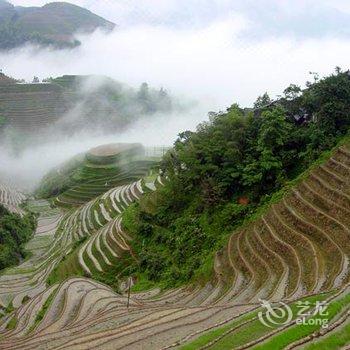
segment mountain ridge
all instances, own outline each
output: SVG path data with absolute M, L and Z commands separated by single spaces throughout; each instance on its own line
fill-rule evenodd
M 28 43 L 36 44 L 40 46 L 52 46 L 56 48 L 63 48 L 80 46 L 80 42 L 75 38 L 75 33 L 91 33 L 98 28 L 110 32 L 115 28 L 115 24 L 101 17 L 82 7 L 65 2 L 55 2 L 49 3 L 41 7 L 31 7 L 15 6 L 6 1 L 2 0 L 0 3 L 0 50 L 9 50 L 21 46 Z

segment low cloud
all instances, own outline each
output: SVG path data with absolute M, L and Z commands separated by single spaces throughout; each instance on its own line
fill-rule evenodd
M 241 35 L 248 28 L 254 25 L 243 17 L 230 17 L 199 29 L 175 29 L 159 26 L 135 26 L 124 29 L 118 29 L 108 36 L 98 31 L 87 37 L 81 37 L 83 44 L 78 49 L 61 51 L 39 50 L 28 47 L 0 55 L 0 65 L 5 72 L 18 78 L 22 77 L 31 80 L 35 74 L 41 78 L 66 74 L 102 74 L 136 87 L 146 80 L 153 87 L 165 87 L 175 94 L 183 94 L 200 100 L 210 109 L 224 108 L 234 102 L 238 102 L 243 105 L 250 105 L 257 96 L 265 91 L 277 94 L 291 82 L 303 84 L 308 77 L 308 71 L 318 71 L 321 75 L 330 73 L 337 65 L 347 68 L 350 49 L 350 40 L 330 38 L 299 40 L 292 37 L 272 38 L 256 41 L 245 41 Z
M 101 130 L 86 130 L 67 136 L 62 133 L 50 134 L 46 133 L 40 136 L 29 140 L 27 147 L 22 151 L 18 153 L 13 153 L 13 148 L 6 140 L 0 146 L 0 176 L 1 182 L 5 182 L 26 191 L 32 191 L 41 179 L 48 171 L 80 153 L 84 153 L 91 148 L 104 144 L 113 143 L 142 143 L 145 147 L 162 146 L 170 146 L 169 140 L 175 140 L 179 130 L 192 129 L 201 121 L 197 117 L 205 111 L 194 109 L 186 115 L 174 113 L 166 116 L 162 115 L 154 115 L 151 120 L 141 119 L 132 125 L 127 131 L 116 134 L 107 134 Z
M 54 140 L 43 138 L 15 158 L 11 154 L 4 145 L 1 150 L 0 167 L 7 177 L 14 178 L 27 187 L 33 186 L 47 170 L 72 156 L 91 147 L 110 142 L 142 142 L 148 145 L 168 145 L 173 143 L 178 133 L 187 129 L 194 129 L 199 122 L 205 119 L 208 111 L 223 110 L 236 101 L 242 106 L 251 106 L 257 96 L 267 91 L 273 96 L 282 92 L 285 87 L 292 83 L 303 85 L 308 78 L 308 71 L 316 71 L 322 75 L 329 74 L 337 65 L 348 69 L 348 58 L 350 54 L 350 40 L 328 37 L 300 40 L 293 36 L 273 37 L 253 41 L 245 40 L 243 34 L 248 28 L 254 28 L 254 24 L 242 15 L 233 15 L 204 26 L 176 29 L 168 26 L 158 25 L 136 25 L 119 29 L 108 35 L 97 31 L 92 35 L 81 37 L 82 45 L 74 50 L 53 51 L 49 49 L 40 50 L 29 46 L 4 54 L 0 54 L 0 65 L 6 74 L 19 78 L 32 79 L 34 75 L 44 78 L 66 74 L 92 74 L 108 76 L 135 87 L 146 81 L 151 86 L 156 88 L 165 87 L 171 94 L 181 98 L 198 101 L 195 107 L 179 112 L 140 120 L 123 134 L 107 135 L 96 132 L 85 132 L 67 137 L 63 134 Z

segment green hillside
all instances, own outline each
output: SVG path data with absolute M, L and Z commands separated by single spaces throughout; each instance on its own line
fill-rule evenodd
M 32 237 L 36 225 L 35 223 L 35 219 L 33 215 L 27 215 L 23 217 L 15 213 L 12 213 L 0 204 L 0 270 L 19 263 L 25 256 L 26 252 L 23 245 Z
M 148 287 L 148 291 L 132 293 L 129 300 L 125 278 L 136 273 L 135 267 L 144 265 L 145 261 L 139 251 L 133 249 L 135 241 L 152 236 L 160 246 L 167 232 L 154 236 L 149 227 L 143 226 L 143 236 L 135 236 L 123 228 L 120 215 L 134 202 L 151 192 L 140 181 L 113 188 L 89 203 L 68 211 L 57 221 L 57 215 L 41 201 L 30 202 L 32 209 L 41 207 L 42 216 L 39 220 L 38 235 L 31 243 L 34 255 L 31 259 L 1 276 L 0 299 L 4 306 L 3 311 L 0 345 L 5 349 L 57 348 L 74 350 L 78 348 L 138 348 L 227 349 L 285 349 L 303 346 L 312 349 L 339 349 L 350 342 L 348 321 L 350 300 L 348 258 L 350 254 L 347 233 L 349 229 L 348 213 L 350 206 L 350 149 L 349 138 L 345 137 L 333 151 L 323 155 L 313 167 L 289 187 L 290 192 L 281 194 L 275 198 L 275 205 L 260 212 L 246 225 L 231 233 L 228 243 L 216 254 L 211 277 L 201 282 L 166 290 Z M 269 311 L 260 305 L 258 297 L 270 301 L 277 313 L 274 323 L 262 323 L 261 318 L 268 320 Z M 301 306 L 309 312 L 302 323 L 299 313 Z M 155 198 L 166 182 L 160 181 L 156 192 L 150 197 Z M 179 230 L 173 241 L 184 239 Z M 326 312 L 320 313 L 320 303 L 324 303 Z M 141 206 L 150 201 L 146 197 Z
M 22 45 L 28 43 L 43 45 L 51 45 L 58 48 L 73 47 L 81 44 L 73 37 L 76 32 L 89 33 L 99 28 L 109 31 L 113 30 L 114 24 L 100 17 L 81 7 L 64 2 L 55 2 L 47 4 L 42 7 L 27 7 L 15 6 L 3 0 L 0 0 L 0 49 L 5 50 L 11 49 Z
M 160 281 L 172 286 L 186 282 L 203 274 L 209 265 L 209 271 L 216 251 L 220 248 L 230 234 L 244 222 L 257 216 L 262 208 L 282 198 L 289 185 L 294 183 L 300 174 L 311 166 L 322 153 L 330 150 L 348 132 L 350 125 L 350 78 L 348 72 L 336 72 L 333 76 L 309 84 L 308 88 L 302 91 L 294 86 L 286 89 L 284 97 L 278 101 L 257 107 L 254 113 L 247 113 L 237 105 L 233 105 L 224 112 L 214 116 L 210 122 L 205 122 L 199 125 L 196 132 L 184 132 L 179 135 L 174 147 L 164 158 L 161 167 L 162 172 L 168 179 L 163 188 L 151 195 L 147 203 L 147 196 L 138 205 L 128 208 L 126 226 L 139 239 L 135 240 L 135 249 L 140 253 L 142 261 L 139 272 L 153 281 Z
M 158 163 L 154 158 L 146 157 L 144 148 L 139 144 L 113 144 L 99 147 L 91 150 L 84 155 L 77 156 L 52 171 L 44 177 L 36 191 L 36 195 L 41 198 L 54 198 L 55 205 L 66 207 L 77 206 L 81 205 L 106 192 L 110 189 L 124 184 L 133 182 L 147 175 L 152 168 L 156 167 Z
M 223 349 L 347 349 L 350 343 L 349 328 L 350 302 L 350 74 L 337 69 L 333 75 L 307 83 L 305 91 L 291 84 L 279 100 L 273 101 L 265 94 L 256 101 L 254 108 L 244 109 L 235 104 L 223 112 L 210 114 L 210 121 L 200 124 L 196 131 L 182 133 L 159 164 L 148 163 L 139 144 L 108 144 L 91 149 L 51 172 L 43 181 L 37 198 L 27 200 L 27 208 L 38 214 L 38 225 L 35 234 L 25 247 L 32 254 L 17 266 L 7 269 L 0 274 L 0 348 L 9 350 L 52 349 Z M 26 212 L 19 206 L 25 196 L 5 186 L 0 186 L 0 202 L 22 215 Z M 48 201 L 43 196 L 56 198 Z

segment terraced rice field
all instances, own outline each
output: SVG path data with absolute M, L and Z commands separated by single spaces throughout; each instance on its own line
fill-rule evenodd
M 22 193 L 17 191 L 12 188 L 0 184 L 0 204 L 4 205 L 8 210 L 14 213 L 22 214 L 24 212 L 23 211 L 20 207 L 21 203 L 24 201 L 25 197 Z
M 87 277 L 112 266 L 125 251 L 132 255 L 131 238 L 123 229 L 120 214 L 127 205 L 136 200 L 146 191 L 153 190 L 164 181 L 158 177 L 156 184 L 138 180 L 114 187 L 77 208 L 63 211 L 46 207 L 44 202 L 36 203 L 42 209 L 37 232 L 30 244 L 35 253 L 31 259 L 0 276 L 0 301 L 5 306 L 11 304 L 16 308 L 4 316 L 0 328 L 0 349 L 169 349 L 173 348 L 192 349 L 336 349 L 350 345 L 349 327 L 350 311 L 349 257 L 350 253 L 350 148 L 343 146 L 337 150 L 327 162 L 314 170 L 282 200 L 274 205 L 257 220 L 232 234 L 227 243 L 216 255 L 213 278 L 204 285 L 190 285 L 167 291 L 155 289 L 131 295 L 129 308 L 126 294 L 118 294 L 108 287 Z M 296 316 L 272 327 L 261 324 L 258 315 L 261 310 L 260 299 L 275 302 L 284 301 L 293 310 L 297 309 L 298 301 L 310 303 L 312 312 L 316 310 L 317 301 L 325 301 L 328 306 L 327 313 L 328 329 L 316 324 L 298 325 Z M 85 277 L 72 277 L 51 286 L 45 285 L 45 278 L 74 248 L 74 243 L 84 238 L 83 242 L 74 252 L 78 268 L 84 272 Z M 317 317 L 309 314 L 307 321 Z
M 0 107 L 3 114 L 10 125 L 21 130 L 25 130 L 42 129 L 43 127 L 51 125 L 67 112 L 70 107 L 69 99 L 61 87 L 55 84 L 9 84 L 11 85 L 0 86 Z
M 120 214 L 128 205 L 139 198 L 147 190 L 140 180 L 129 184 L 116 187 L 75 210 L 65 211 L 57 208 L 52 209 L 49 202 L 44 200 L 29 202 L 29 206 L 32 211 L 39 213 L 38 225 L 34 237 L 29 243 L 27 248 L 32 252 L 31 258 L 15 268 L 6 271 L 0 277 L 0 304 L 5 307 L 11 306 L 16 307 L 20 306 L 23 301 L 40 293 L 45 289 L 47 278 L 59 262 L 72 251 L 74 243 L 85 237 L 87 242 L 80 249 L 77 256 L 81 270 L 90 274 L 90 269 L 86 266 L 92 266 L 91 270 L 102 270 L 101 265 L 95 255 L 100 259 L 102 257 L 111 264 L 107 256 L 117 259 L 121 251 L 131 251 L 126 241 L 131 239 L 121 231 Z M 12 197 L 13 191 L 7 191 L 2 198 L 7 200 Z
M 124 184 L 128 184 L 141 178 L 147 175 L 151 166 L 156 162 L 148 160 L 136 160 L 123 166 L 119 164 L 116 166 L 106 166 L 102 167 L 95 164 L 87 163 L 82 169 L 80 176 L 82 180 L 80 184 L 68 190 L 56 197 L 55 204 L 62 207 L 80 206 L 85 203 L 93 199 L 111 189 Z

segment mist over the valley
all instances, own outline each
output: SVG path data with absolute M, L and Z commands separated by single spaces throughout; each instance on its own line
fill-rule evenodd
M 71 108 L 55 122 L 39 129 L 31 128 L 28 122 L 28 130 L 23 130 L 10 125 L 3 128 L 1 133 L 0 174 L 2 180 L 24 190 L 29 191 L 34 189 L 44 175 L 50 170 L 76 155 L 99 145 L 111 143 L 142 143 L 145 147 L 162 146 L 171 146 L 179 131 L 189 128 L 193 129 L 200 120 L 195 118 L 205 113 L 195 101 L 166 94 L 166 105 L 159 104 L 158 93 L 165 94 L 165 89 L 158 90 L 147 87 L 148 98 L 140 101 L 139 91 L 143 92 L 144 84 L 138 89 L 134 89 L 115 82 L 107 82 L 113 84 L 113 89 L 117 83 L 118 95 L 115 100 L 102 95 L 100 89 L 112 88 L 106 82 L 106 78 L 99 76 L 91 76 L 86 78 L 75 96 L 76 100 L 71 103 Z
M 6 137 L 1 144 L 0 167 L 0 175 L 2 179 L 11 184 L 13 184 L 24 190 L 32 190 L 49 170 L 79 153 L 86 152 L 91 148 L 103 144 L 124 142 L 128 143 L 141 142 L 145 147 L 160 146 L 167 146 L 171 145 L 171 140 L 175 140 L 177 135 L 178 131 L 190 128 L 195 129 L 195 116 L 191 113 L 200 114 L 204 111 L 195 110 L 186 114 L 191 120 L 186 119 L 183 115 L 175 114 L 167 115 L 168 121 L 163 115 L 155 116 L 152 121 L 141 120 L 132 125 L 128 130 L 121 133 L 110 134 L 106 133 L 101 130 L 87 130 L 75 133 L 68 136 L 62 133 L 56 134 L 45 134 L 38 137 L 30 138 L 25 148 L 19 152 L 15 152 L 11 141 L 6 142 Z
M 112 33 L 108 34 L 98 30 L 91 35 L 78 37 L 83 45 L 73 50 L 56 50 L 27 46 L 0 54 L 0 67 L 6 75 L 32 82 L 34 75 L 41 79 L 66 75 L 86 75 L 105 76 L 120 82 L 124 93 L 129 88 L 137 90 L 144 81 L 157 92 L 163 87 L 172 99 L 172 109 L 157 110 L 149 115 L 144 115 L 142 108 L 130 99 L 126 104 L 115 109 L 120 115 L 136 116 L 131 122 L 118 129 L 106 127 L 87 118 L 90 113 L 86 107 L 91 101 L 92 92 L 99 88 L 99 78 L 90 79 L 80 90 L 82 98 L 58 122 L 42 131 L 34 132 L 17 142 L 12 129 L 3 134 L 0 144 L 0 176 L 25 189 L 32 189 L 49 170 L 73 156 L 94 146 L 114 142 L 140 142 L 146 146 L 171 145 L 181 131 L 194 129 L 198 123 L 206 119 L 209 111 L 224 110 L 236 101 L 242 106 L 251 106 L 258 95 L 262 94 L 267 90 L 274 98 L 291 82 L 301 85 L 307 80 L 309 71 L 317 71 L 322 75 L 330 73 L 335 66 L 347 67 L 350 50 L 350 43 L 344 38 L 328 34 L 319 38 L 305 36 L 299 37 L 287 32 L 280 36 L 264 36 L 256 40 L 244 40 L 242 35 L 255 26 L 250 18 L 239 12 L 218 16 L 213 20 L 194 25 L 175 27 L 155 21 L 153 23 L 145 21 L 117 27 Z M 100 97 L 99 104 L 109 103 Z M 121 18 L 120 23 L 127 23 Z

